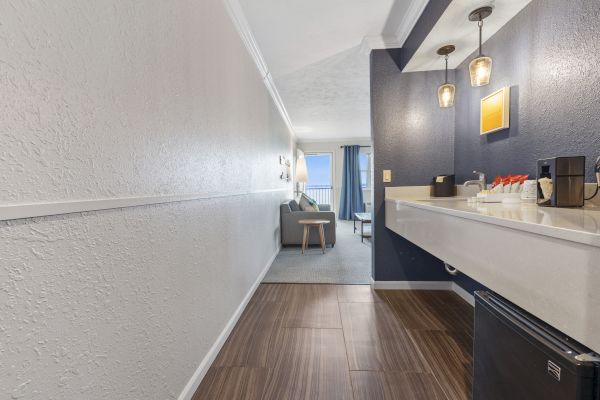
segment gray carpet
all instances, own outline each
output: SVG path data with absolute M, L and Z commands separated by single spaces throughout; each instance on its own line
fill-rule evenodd
M 369 284 L 371 275 L 371 242 L 366 238 L 362 244 L 358 232 L 354 235 L 352 222 L 344 221 L 337 221 L 337 240 L 334 248 L 327 247 L 325 255 L 321 253 L 320 247 L 310 247 L 302 256 L 300 247 L 289 247 L 283 248 L 274 261 L 263 282 L 268 283 L 319 283 L 342 284 Z

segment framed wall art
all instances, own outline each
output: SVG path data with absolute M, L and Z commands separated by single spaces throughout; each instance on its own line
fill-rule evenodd
M 504 87 L 483 98 L 481 101 L 480 134 L 484 135 L 509 128 L 510 96 L 510 87 Z

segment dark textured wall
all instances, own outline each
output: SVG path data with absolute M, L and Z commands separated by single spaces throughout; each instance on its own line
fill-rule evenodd
M 598 91 L 600 84 L 600 0 L 535 0 L 484 44 L 484 53 L 493 58 L 493 70 L 490 85 L 480 88 L 470 88 L 467 65 L 471 56 L 456 69 L 457 98 L 456 103 L 455 171 L 460 182 L 471 178 L 473 169 L 485 171 L 490 177 L 501 174 L 522 173 L 536 174 L 536 159 L 562 155 L 587 155 L 588 181 L 593 182 L 592 163 L 600 153 L 600 98 Z M 503 86 L 511 86 L 511 110 L 510 129 L 485 136 L 479 136 L 480 99 Z
M 402 71 L 410 59 L 416 52 L 420 46 L 451 2 L 451 0 L 429 0 L 429 1 L 405 42 L 402 48 L 403 57 L 400 61 L 400 68 Z
M 598 94 L 600 55 L 600 2 L 593 0 L 535 0 L 484 44 L 484 52 L 493 57 L 494 66 L 490 85 L 480 88 L 471 88 L 468 75 L 468 57 L 450 77 L 455 80 L 457 88 L 455 109 L 443 110 L 437 106 L 436 89 L 443 78 L 441 71 L 400 74 L 398 67 L 406 63 L 410 50 L 373 51 L 371 57 L 372 130 L 374 149 L 374 221 L 373 264 L 375 280 L 447 280 L 440 261 L 385 228 L 384 186 L 426 185 L 435 174 L 456 172 L 458 182 L 471 179 L 473 169 L 485 171 L 489 176 L 522 172 L 534 175 L 537 159 L 560 155 L 586 155 L 588 159 L 588 181 L 593 181 L 591 164 L 600 153 L 600 103 Z M 479 136 L 479 99 L 503 86 L 511 86 L 511 129 L 485 136 Z M 477 283 L 463 275 L 453 280 L 467 290 L 480 288 Z M 388 184 L 381 183 L 382 169 L 391 169 L 393 180 Z M 432 25 L 426 21 L 420 21 L 415 28 L 415 37 L 422 37 L 422 28 Z
M 375 50 L 371 54 L 371 87 L 372 131 L 374 151 L 374 220 L 373 257 L 374 279 L 378 281 L 389 280 L 449 280 L 442 264 L 438 259 L 385 228 L 384 201 L 385 186 L 428 185 L 434 175 L 453 172 L 454 109 L 439 109 L 437 101 L 437 88 L 444 78 L 442 71 L 401 74 L 397 64 L 399 51 Z M 392 170 L 392 183 L 382 183 L 382 174 L 384 169 Z

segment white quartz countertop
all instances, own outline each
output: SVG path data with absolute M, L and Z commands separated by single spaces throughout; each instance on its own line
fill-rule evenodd
M 470 204 L 465 200 L 474 194 L 466 191 L 472 188 L 456 187 L 461 199 L 429 199 L 430 187 L 418 186 L 406 187 L 385 187 L 385 226 L 389 229 L 524 309 L 595 351 L 600 352 L 600 293 L 598 289 L 600 282 L 600 206 L 597 199 L 584 209 L 571 209 L 539 207 L 533 204 L 504 205 L 500 203 L 482 203 Z
M 499 203 L 483 203 L 469 204 L 465 198 L 431 198 L 427 196 L 417 197 L 398 194 L 386 194 L 386 201 L 430 211 L 497 225 L 574 242 L 600 247 L 600 207 L 591 204 L 579 209 L 540 207 L 535 204 L 525 204 L 507 205 Z

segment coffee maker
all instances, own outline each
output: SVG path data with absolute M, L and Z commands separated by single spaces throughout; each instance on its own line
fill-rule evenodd
M 574 157 L 558 157 L 539 160 L 537 164 L 538 169 L 537 174 L 537 204 L 540 206 L 557 207 L 584 207 L 585 173 L 585 156 L 576 156 Z

